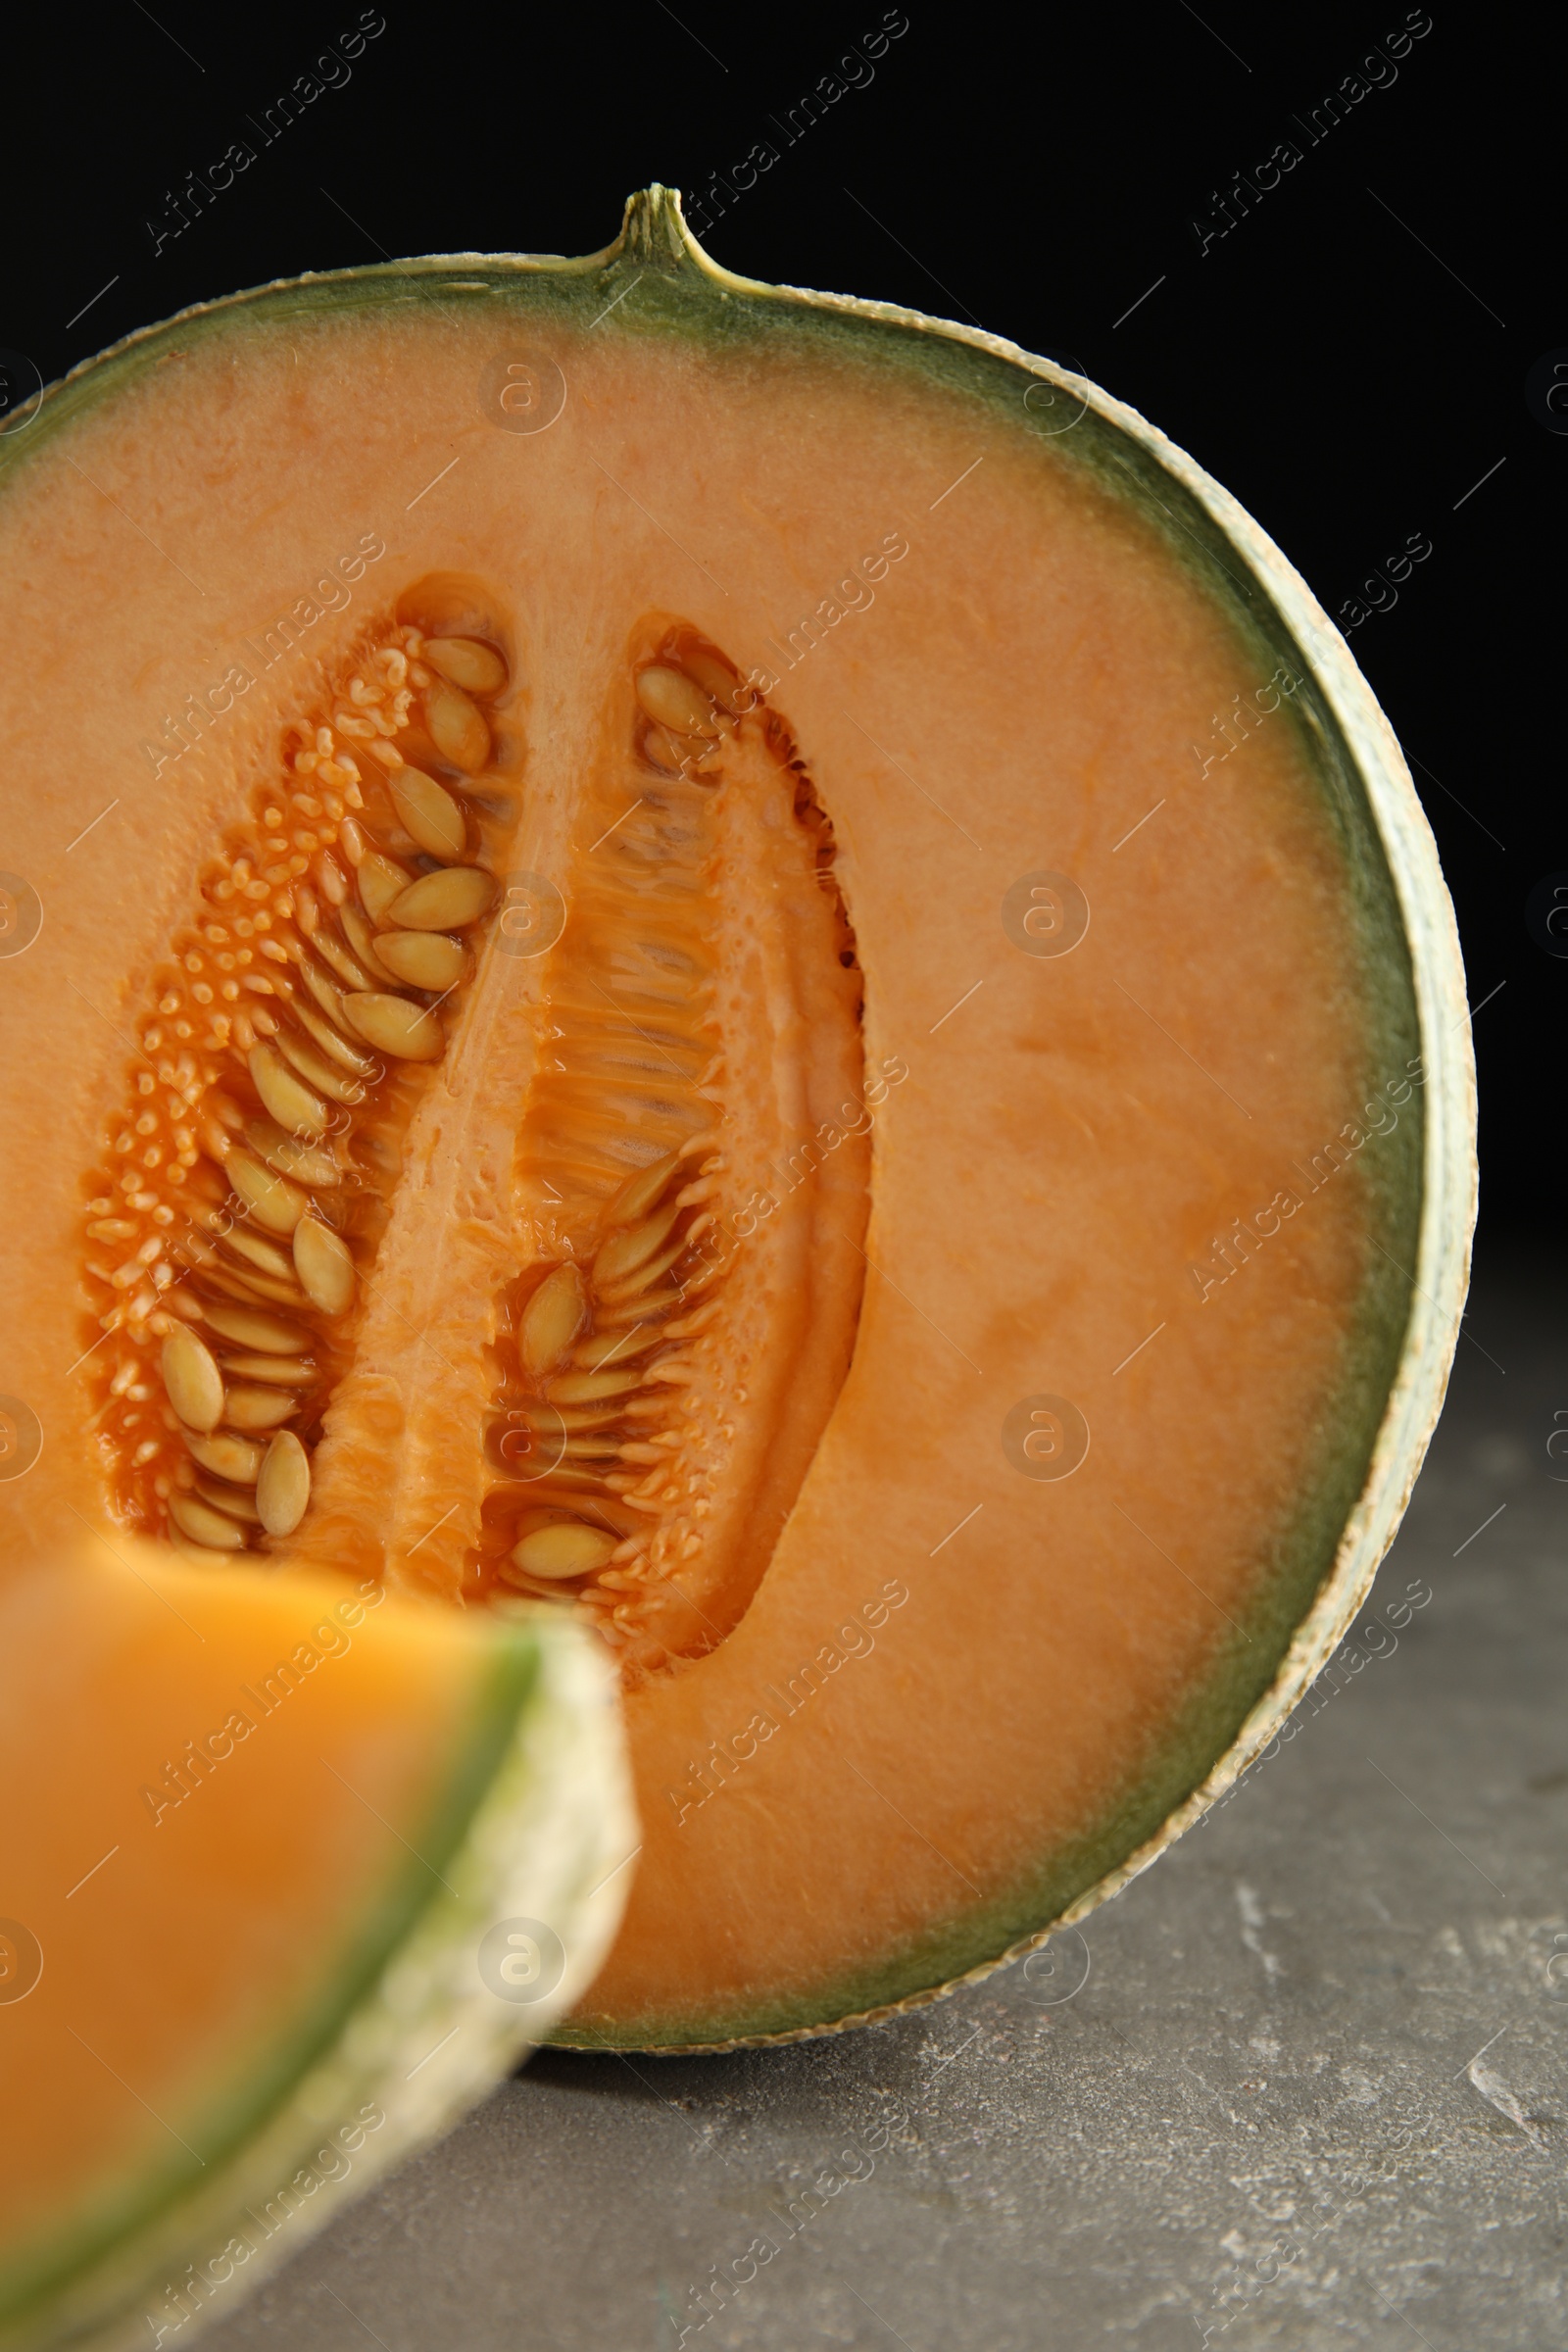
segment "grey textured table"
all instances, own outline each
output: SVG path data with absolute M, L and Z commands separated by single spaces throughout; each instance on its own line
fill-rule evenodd
M 1449 1404 L 1410 1513 L 1364 1618 L 1382 1654 L 1319 1685 L 1290 1739 L 1201 1826 L 1049 1957 L 886 2027 L 813 2044 L 697 2060 L 538 2058 L 436 2150 L 398 2174 L 205 2339 L 218 2352 L 283 2342 L 298 2351 L 665 2351 L 723 2348 L 1036 2352 L 1102 2340 L 1164 2352 L 1400 2345 L 1528 2352 L 1568 2344 L 1563 2270 L 1568 2027 L 1568 1461 L 1547 1453 L 1552 1429 L 1568 1430 L 1561 1266 L 1516 1256 L 1490 1266 L 1474 1297 Z M 1399 1594 L 1433 1594 L 1399 1629 Z

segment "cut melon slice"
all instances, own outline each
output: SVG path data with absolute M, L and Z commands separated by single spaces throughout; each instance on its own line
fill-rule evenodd
M 262 1572 L 279 1554 L 484 1613 L 521 1592 L 587 1624 L 620 1668 L 647 1842 L 623 1936 L 569 2032 L 591 2042 L 690 2046 L 816 2031 L 929 1996 L 1122 1885 L 1257 1749 L 1342 1632 L 1396 1526 L 1442 1396 L 1462 1299 L 1474 1200 L 1468 1022 L 1451 908 L 1399 751 L 1344 644 L 1280 552 L 1204 472 L 1113 398 L 998 339 L 873 305 L 759 286 L 713 268 L 659 189 L 634 201 L 621 241 L 587 260 L 430 259 L 258 291 L 149 331 L 78 373 L 0 445 L 1 708 L 13 916 L 0 965 L 10 1330 L 3 1379 L 37 1465 L 0 1488 L 0 1510 L 45 1551 L 87 1510 Z
M 505 2072 L 590 1979 L 615 1924 L 634 1847 L 616 1725 L 604 1673 L 584 1638 L 557 1619 L 486 1627 L 332 1579 L 197 1567 L 121 1538 L 11 1576 L 0 1595 L 0 1779 L 11 1793 L 0 1873 L 0 2344 L 167 2342 L 203 2311 L 220 2310 L 391 2163 L 431 2137 Z

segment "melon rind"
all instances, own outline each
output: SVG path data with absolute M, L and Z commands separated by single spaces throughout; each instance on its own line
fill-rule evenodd
M 186 2339 L 200 2319 L 238 2309 L 243 2296 L 377 2179 L 438 2136 L 512 2070 L 592 1982 L 618 1924 L 638 1840 L 613 1683 L 590 1638 L 552 1612 L 532 1609 L 499 1646 L 537 1662 L 501 1761 L 442 1873 L 448 1888 L 426 1905 L 325 2051 L 316 2055 L 263 2128 L 190 2192 L 0 2328 L 0 2352 L 37 2352 L 65 2344 L 93 2352 Z M 477 1944 L 494 1922 L 510 1918 L 543 1919 L 556 1928 L 567 1955 L 562 1981 L 547 1997 L 523 2006 L 487 1990 L 477 1970 Z M 342 2177 L 326 2179 L 268 2236 L 255 2215 L 311 2161 L 324 2136 L 372 2101 L 387 2120 L 368 2134 Z M 237 2237 L 254 2248 L 241 2264 L 222 2251 Z

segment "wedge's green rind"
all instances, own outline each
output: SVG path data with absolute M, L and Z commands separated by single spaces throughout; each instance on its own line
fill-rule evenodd
M 105 2352 L 172 2340 L 190 2321 L 237 2307 L 242 2295 L 381 2174 L 433 2139 L 510 2070 L 592 1981 L 617 1925 L 637 1841 L 616 1702 L 610 1677 L 589 1637 L 542 1610 L 503 1635 L 470 1731 L 432 1806 L 426 1866 L 412 1863 L 355 1937 L 347 1963 L 285 2052 L 268 2052 L 228 2108 L 226 2141 L 215 2141 L 206 2169 L 164 2183 L 156 2207 L 127 2202 L 112 2234 L 103 2223 L 53 2252 L 50 2273 L 9 2296 L 0 2323 L 0 2352 L 39 2352 L 57 2345 Z M 490 1926 L 509 1917 L 545 1922 L 560 1936 L 566 1961 L 560 1983 L 533 2004 L 502 2000 L 480 1980 L 477 1949 Z M 342 2132 L 365 2134 L 352 2154 L 343 2148 Z
M 1161 1751 L 1131 1771 L 1114 1806 L 1037 1875 L 838 1984 L 744 2017 L 629 2023 L 617 2046 L 719 2048 L 838 2030 L 931 1998 L 1018 1956 L 1123 1886 L 1229 1787 L 1273 1736 L 1345 1633 L 1396 1528 L 1443 1398 L 1464 1298 L 1475 1210 L 1474 1082 L 1464 981 L 1452 912 L 1428 826 L 1394 736 L 1340 634 L 1283 554 L 1218 483 L 1135 412 L 1081 377 L 1000 338 L 901 308 L 749 281 L 716 266 L 687 233 L 674 193 L 656 186 L 631 199 L 620 238 L 592 257 L 440 256 L 303 278 L 208 305 L 132 337 L 52 388 L 33 426 L 0 439 L 0 477 L 96 401 L 129 385 L 171 349 L 239 321 L 297 332 L 365 310 L 410 302 L 493 304 L 497 326 L 547 337 L 551 326 L 776 352 L 780 360 L 870 369 L 1004 419 L 1158 535 L 1266 677 L 1283 662 L 1303 681 L 1289 707 L 1348 879 L 1360 956 L 1352 992 L 1363 1008 L 1368 1092 L 1418 1062 L 1423 1082 L 1372 1173 L 1362 1162 L 1348 1180 L 1365 1186 L 1370 1248 L 1334 1410 L 1316 1434 L 1317 1473 L 1275 1537 L 1248 1635 L 1224 1648 Z M 567 2027 L 555 2039 L 603 2047 Z

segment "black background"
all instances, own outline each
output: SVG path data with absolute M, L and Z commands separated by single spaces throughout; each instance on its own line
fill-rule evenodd
M 700 193 L 764 140 L 781 152 L 706 234 L 715 258 L 752 276 L 887 299 L 974 322 L 1077 366 L 1158 423 L 1233 491 L 1286 550 L 1333 615 L 1416 532 L 1433 552 L 1350 640 L 1408 755 L 1459 910 L 1482 1078 L 1484 1233 L 1544 1229 L 1557 1208 L 1565 1112 L 1559 1058 L 1568 971 L 1526 927 L 1531 890 L 1568 862 L 1561 805 L 1561 484 L 1568 441 L 1526 397 L 1531 368 L 1568 344 L 1553 160 L 1560 146 L 1561 20 L 1436 5 L 1405 56 L 1315 145 L 1298 122 L 1408 18 L 1404 8 L 1312 12 L 1165 0 L 1128 10 L 985 12 L 909 0 L 907 25 L 793 144 L 777 122 L 885 20 L 881 7 L 737 14 L 708 5 L 474 12 L 386 4 L 383 28 L 283 133 L 265 145 L 253 122 L 362 17 L 358 7 L 256 13 L 121 0 L 81 21 L 55 62 L 72 85 L 69 119 L 44 75 L 12 87 L 7 271 L 0 338 L 52 377 L 125 332 L 190 304 L 278 276 L 439 250 L 594 251 L 614 236 L 624 194 L 654 178 Z M 1201 253 L 1192 220 L 1218 225 L 1211 197 L 1287 138 L 1302 160 Z M 181 229 L 170 199 L 239 139 L 257 160 Z

